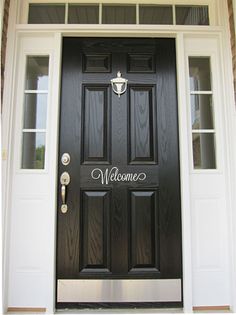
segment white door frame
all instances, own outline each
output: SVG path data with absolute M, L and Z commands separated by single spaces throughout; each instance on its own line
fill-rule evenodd
M 160 26 L 155 27 L 147 26 L 133 26 L 111 27 L 107 30 L 105 24 L 94 27 L 90 26 L 74 28 L 69 25 L 53 26 L 22 25 L 17 25 L 20 3 L 16 1 L 11 3 L 8 37 L 6 65 L 5 85 L 3 107 L 3 185 L 4 235 L 5 270 L 4 293 L 4 299 L 5 309 L 8 305 L 8 286 L 11 279 L 8 267 L 10 254 L 8 250 L 11 239 L 12 228 L 11 224 L 12 216 L 12 199 L 14 167 L 14 143 L 15 138 L 14 129 L 15 120 L 14 106 L 16 102 L 17 78 L 17 67 L 16 67 L 21 38 L 33 37 L 38 38 L 50 36 L 54 42 L 53 57 L 54 62 L 53 71 L 53 76 L 55 80 L 53 84 L 53 95 L 54 99 L 50 126 L 54 131 L 50 136 L 50 155 L 56 159 L 50 171 L 50 192 L 53 197 L 50 204 L 56 209 L 57 152 L 59 100 L 60 84 L 61 36 L 121 36 L 172 37 L 176 38 L 179 117 L 179 137 L 181 184 L 182 232 L 183 256 L 183 280 L 184 308 L 185 312 L 191 312 L 193 304 L 192 261 L 192 233 L 191 229 L 192 221 L 190 210 L 192 206 L 191 195 L 191 179 L 189 168 L 191 157 L 189 147 L 189 134 L 187 125 L 189 114 L 187 110 L 188 102 L 186 75 L 181 69 L 186 69 L 185 40 L 186 36 L 193 37 L 217 37 L 220 44 L 219 49 L 224 66 L 221 70 L 223 75 L 222 80 L 224 85 L 223 96 L 230 109 L 225 113 L 225 132 L 228 136 L 226 141 L 227 151 L 227 172 L 226 176 L 228 193 L 227 200 L 230 247 L 231 258 L 230 267 L 230 275 L 235 279 L 235 269 L 236 254 L 233 244 L 236 244 L 236 229 L 234 223 L 236 219 L 233 209 L 236 204 L 234 192 L 236 177 L 236 168 L 234 164 L 234 159 L 236 152 L 233 140 L 229 135 L 235 134 L 235 127 L 236 117 L 233 105 L 232 67 L 229 49 L 223 49 L 229 46 L 229 33 L 227 29 L 228 25 L 226 21 L 219 27 L 217 26 L 200 30 L 195 27 L 170 26 L 172 27 Z M 48 313 L 52 313 L 54 309 L 55 271 L 55 240 L 51 240 L 50 244 L 52 250 L 48 275 L 50 275 L 51 284 L 49 297 L 45 306 Z M 236 289 L 235 284 L 232 280 L 231 287 L 231 307 L 236 308 Z M 222 22 L 227 15 L 226 3 L 221 0 L 216 2 L 220 8 Z M 50 217 L 52 228 L 52 235 L 55 235 L 55 212 Z

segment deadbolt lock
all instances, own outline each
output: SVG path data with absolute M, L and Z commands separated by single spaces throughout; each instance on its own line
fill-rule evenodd
M 61 156 L 61 160 L 62 164 L 66 166 L 69 165 L 70 161 L 70 157 L 69 153 L 63 153 L 62 158 Z

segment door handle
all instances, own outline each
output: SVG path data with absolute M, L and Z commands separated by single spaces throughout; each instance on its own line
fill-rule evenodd
M 65 200 L 66 202 L 66 185 L 62 185 L 61 188 L 61 192 L 62 204 L 66 204 Z
M 62 201 L 61 210 L 62 213 L 66 213 L 68 211 L 68 207 L 66 203 L 66 198 L 67 188 L 65 188 L 69 185 L 70 181 L 70 176 L 68 172 L 63 172 L 65 173 L 62 173 L 60 178 L 61 188 L 61 197 Z

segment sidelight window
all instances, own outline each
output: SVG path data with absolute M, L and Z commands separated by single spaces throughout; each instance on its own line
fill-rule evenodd
M 216 169 L 215 144 L 215 135 L 214 112 L 214 105 L 212 88 L 210 57 L 189 57 L 189 74 L 190 94 L 191 116 L 192 141 L 193 155 L 193 163 L 195 169 Z
M 26 66 L 26 74 L 24 95 L 23 114 L 22 146 L 22 154 L 21 169 L 44 169 L 45 165 L 45 156 L 46 134 L 47 107 L 48 99 L 48 74 L 49 56 L 28 56 Z
M 28 24 L 131 24 L 160 25 L 164 24 L 169 25 L 210 25 L 208 5 L 177 5 L 162 3 L 164 4 L 130 4 L 127 2 L 126 4 L 112 3 L 81 3 L 68 2 L 59 4 L 47 3 L 29 3 Z

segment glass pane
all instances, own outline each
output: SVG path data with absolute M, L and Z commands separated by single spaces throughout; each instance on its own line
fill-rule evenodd
M 191 95 L 191 107 L 192 125 L 192 129 L 214 129 L 213 118 L 213 112 L 212 95 Z
M 189 60 L 189 66 L 190 86 L 190 90 L 193 91 L 211 91 L 211 82 L 210 65 L 210 61 L 209 57 L 190 57 Z
M 102 23 L 105 24 L 135 24 L 136 22 L 136 6 L 134 5 L 103 5 L 102 8 Z
M 45 129 L 46 127 L 47 102 L 47 94 L 38 94 L 34 93 L 36 94 L 26 94 L 25 96 L 24 111 L 24 129 Z
M 63 4 L 29 4 L 29 10 L 28 23 L 31 24 L 61 24 L 65 23 L 65 5 Z
M 26 133 L 23 133 L 23 138 L 22 159 L 22 169 L 44 169 L 45 153 L 45 133 L 28 132 L 24 132 Z
M 173 24 L 173 17 L 172 6 L 160 6 L 154 5 L 156 6 L 148 5 L 140 5 L 139 10 L 139 23 L 142 24 Z
M 48 57 L 31 56 L 27 58 L 26 77 L 25 89 L 30 90 L 47 90 L 48 88 L 48 73 L 49 57 Z
M 98 24 L 99 22 L 99 6 L 97 5 L 69 5 L 68 18 L 68 23 L 71 24 Z
M 176 6 L 176 24 L 179 25 L 209 25 L 209 19 L 208 6 Z
M 192 139 L 193 143 L 193 152 L 194 168 L 197 169 L 215 169 L 216 167 L 215 152 L 215 135 L 211 133 L 193 133 Z

